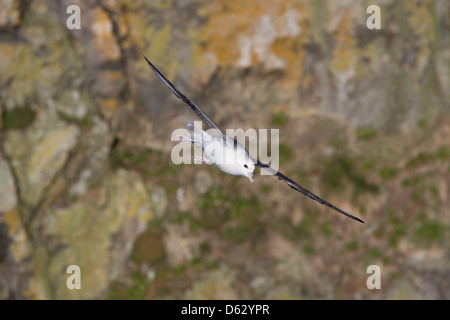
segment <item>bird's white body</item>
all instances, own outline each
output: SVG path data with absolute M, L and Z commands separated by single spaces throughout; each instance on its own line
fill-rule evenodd
M 228 174 L 248 177 L 252 183 L 254 179 L 253 172 L 255 169 L 255 160 L 251 158 L 245 147 L 237 141 L 226 135 L 224 137 L 218 136 L 202 130 L 194 126 L 193 122 L 188 122 L 187 128 L 193 132 L 189 140 L 197 147 L 202 149 L 206 157 L 222 171 Z

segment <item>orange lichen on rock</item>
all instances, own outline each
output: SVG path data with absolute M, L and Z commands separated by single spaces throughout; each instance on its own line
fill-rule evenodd
M 97 7 L 93 12 L 92 22 L 90 26 L 90 30 L 93 37 L 93 42 L 95 51 L 99 54 L 99 58 L 104 62 L 117 61 L 120 57 L 120 48 L 114 36 L 113 29 L 113 25 L 111 20 L 107 13 L 101 7 Z
M 301 47 L 306 40 L 307 23 L 305 17 L 306 6 L 303 1 L 288 2 L 258 1 L 251 3 L 233 0 L 231 1 L 215 2 L 208 7 L 208 19 L 200 32 L 201 44 L 202 44 L 198 59 L 198 65 L 214 61 L 217 67 L 231 67 L 246 68 L 261 64 L 266 71 L 277 70 L 284 70 L 291 80 L 300 78 L 304 53 Z
M 341 18 L 335 32 L 334 37 L 336 41 L 336 47 L 333 53 L 333 59 L 331 63 L 331 67 L 334 71 L 338 72 L 342 72 L 350 68 L 354 67 L 357 58 L 356 51 L 356 41 L 352 29 L 351 18 L 347 8 Z

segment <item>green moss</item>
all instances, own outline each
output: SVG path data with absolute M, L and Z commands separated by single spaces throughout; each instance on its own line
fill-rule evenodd
M 218 213 L 213 210 L 203 210 L 201 213 L 201 217 L 198 221 L 197 219 L 197 224 L 201 227 L 207 229 L 214 229 L 218 228 L 229 219 L 225 212 Z
M 419 165 L 424 164 L 432 160 L 433 160 L 433 158 L 432 154 L 423 152 L 422 152 L 418 155 L 408 160 L 407 164 L 406 162 L 406 167 L 409 168 L 414 167 Z
M 398 223 L 397 223 L 389 236 L 388 243 L 389 241 L 389 246 L 394 249 L 397 247 L 398 240 L 406 234 L 406 226 L 402 224 Z
M 388 167 L 383 167 L 379 172 L 379 176 L 384 180 L 388 180 L 393 178 L 398 174 L 398 170 L 396 168 Z
M 172 223 L 181 224 L 185 221 L 189 219 L 188 214 L 186 212 L 182 211 L 180 212 L 178 212 L 173 215 L 170 220 Z
M 150 227 L 156 230 L 157 230 L 163 227 L 164 220 L 162 219 L 160 219 L 156 217 L 154 218 L 150 221 L 149 226 Z
M 382 255 L 382 251 L 378 248 L 374 247 L 369 250 L 369 255 L 371 259 L 377 259 L 381 257 Z
M 205 241 L 203 241 L 200 245 L 199 250 L 200 248 L 200 253 L 203 254 L 209 253 L 211 250 L 211 246 L 209 242 Z
M 261 209 L 261 205 L 256 197 L 246 198 L 238 196 L 234 197 L 232 197 L 232 202 L 233 204 L 231 213 L 234 218 L 245 214 L 245 218 L 249 219 L 250 218 L 255 216 L 251 213 L 259 212 L 262 208 Z
M 186 273 L 187 269 L 186 265 L 177 265 L 172 268 L 172 271 L 174 275 L 182 275 Z
M 284 112 L 282 111 L 280 111 L 272 114 L 272 118 L 271 120 L 273 125 L 282 126 L 283 126 L 287 123 L 288 119 L 288 115 Z
M 415 231 L 415 236 L 419 239 L 423 240 L 427 242 L 433 242 L 437 241 L 442 238 L 443 235 L 446 230 L 446 227 L 442 224 L 437 221 L 432 221 L 426 220 L 421 223 L 421 224 Z
M 234 227 L 229 227 L 223 230 L 221 233 L 222 238 L 228 241 L 230 241 L 234 242 L 238 244 L 244 242 L 247 238 L 248 234 L 248 230 L 242 226 L 238 226 Z
M 279 155 L 280 163 L 281 165 L 286 163 L 290 160 L 293 153 L 293 149 L 285 143 L 281 142 L 279 145 Z
M 393 219 L 394 215 L 394 211 L 390 208 L 386 208 L 384 214 L 385 212 L 385 216 L 391 220 Z
M 316 252 L 316 250 L 313 244 L 311 243 L 307 243 L 303 245 L 302 249 L 305 254 L 310 255 L 310 256 L 315 254 Z
M 197 207 L 201 212 L 201 218 L 196 221 L 202 227 L 208 229 L 212 229 L 217 228 L 223 224 L 229 217 L 229 212 L 231 205 L 230 198 L 228 198 L 222 187 L 214 188 L 210 190 L 200 198 L 197 201 Z
M 362 164 L 361 169 L 365 171 L 370 171 L 374 169 L 374 167 L 375 167 L 373 162 L 371 161 L 366 161 Z
M 131 300 L 142 300 L 146 298 L 149 285 L 150 281 L 147 277 L 138 271 L 135 271 L 130 273 L 130 280 L 131 284 L 126 284 L 118 282 L 113 282 L 110 287 L 107 295 L 108 299 L 113 300 L 124 300 L 122 299 Z
M 260 188 L 261 192 L 265 193 L 269 193 L 272 189 L 272 187 L 271 186 L 267 184 L 262 184 Z
M 228 199 L 227 196 L 222 187 L 217 187 L 219 188 L 213 188 L 206 193 L 200 198 L 199 198 L 197 202 L 197 206 L 201 211 L 207 210 L 214 209 L 221 206 L 224 201 L 225 203 Z
M 304 239 L 308 239 L 312 236 L 314 229 L 317 225 L 316 221 L 319 215 L 318 211 L 311 211 L 313 212 L 309 212 L 307 216 L 298 224 L 291 228 L 293 232 L 293 237 L 300 240 Z
M 93 120 L 88 116 L 84 116 L 83 118 L 79 119 L 68 115 L 63 113 L 59 113 L 59 117 L 63 120 L 69 123 L 75 124 L 81 127 L 89 127 L 93 125 Z
M 206 270 L 215 270 L 219 268 L 220 266 L 220 265 L 219 261 L 215 260 L 211 260 L 213 261 L 209 261 L 206 265 Z
M 35 117 L 35 112 L 29 108 L 25 107 L 20 108 L 16 108 L 12 110 L 3 112 L 3 125 L 5 130 L 16 129 L 21 129 L 25 128 L 30 125 L 34 121 Z
M 117 281 L 113 281 L 110 285 L 106 296 L 108 300 L 123 300 L 124 298 L 125 293 L 124 293 L 126 289 L 126 285 L 123 283 Z
M 434 152 L 422 152 L 420 153 L 416 156 L 408 160 L 407 164 L 406 162 L 406 168 L 410 168 L 428 163 L 433 161 L 440 160 L 446 160 L 450 158 L 450 149 L 446 147 L 440 147 L 439 149 Z
M 439 194 L 438 193 L 439 191 L 437 186 L 433 184 L 428 187 L 428 189 L 433 196 L 433 197 L 437 199 L 439 198 Z
M 110 158 L 112 167 L 115 168 L 122 167 L 127 168 L 131 168 L 139 164 L 145 163 L 145 162 L 150 160 L 153 155 L 153 151 L 148 149 L 146 150 L 134 150 L 122 148 L 118 143 L 111 150 Z
M 198 269 L 201 269 L 202 267 L 203 260 L 201 255 L 195 255 L 191 260 L 191 266 Z
M 114 155 L 113 153 L 113 158 L 115 166 L 130 168 L 138 164 L 145 163 L 149 161 L 150 157 L 152 157 L 154 153 L 152 150 L 138 150 L 134 151 L 130 150 L 126 150 L 120 151 L 116 149 Z
M 200 231 L 201 227 L 197 220 L 193 218 L 189 212 L 182 211 L 174 213 L 170 218 L 171 223 L 181 224 L 187 222 L 191 230 L 191 231 L 196 232 Z
M 422 129 L 425 129 L 427 125 L 427 123 L 425 119 L 419 119 L 417 122 L 417 126 Z
M 415 176 L 408 177 L 403 179 L 401 183 L 402 186 L 404 187 L 408 187 L 412 186 L 417 185 L 422 181 L 423 177 L 422 175 L 413 175 Z
M 377 228 L 376 228 L 373 234 L 375 238 L 380 239 L 386 238 L 385 237 L 385 232 L 386 232 L 385 228 L 381 228 L 379 227 Z
M 450 149 L 446 147 L 442 147 L 438 149 L 436 153 L 436 157 L 441 160 L 444 160 L 449 159 L 450 155 Z
M 421 187 L 417 187 L 419 188 L 414 188 L 412 192 L 412 198 L 414 201 L 415 202 L 419 204 L 424 204 L 424 189 Z
M 183 166 L 172 164 L 169 154 L 149 149 L 141 149 L 122 146 L 119 140 L 119 142 L 114 143 L 110 151 L 110 162 L 113 169 L 122 168 L 138 170 L 145 177 L 160 177 L 170 175 L 175 176 L 181 168 Z M 175 189 L 176 191 L 177 187 L 176 183 L 171 183 L 168 187 L 168 191 Z
M 68 196 L 67 201 L 72 204 L 78 201 L 79 200 L 79 196 L 71 194 L 71 195 Z
M 257 198 L 253 196 L 248 198 L 243 197 L 237 194 L 226 193 L 222 187 L 217 188 L 213 188 L 197 200 L 196 206 L 201 212 L 201 218 L 197 221 L 203 228 L 217 228 L 230 218 L 235 219 L 242 219 L 242 223 L 246 225 L 251 224 L 257 224 L 258 218 L 258 213 L 261 211 L 262 207 Z
M 303 221 L 294 227 L 294 235 L 298 238 L 302 239 L 309 238 L 311 234 L 311 231 L 313 227 L 313 224 L 308 221 Z
M 360 140 L 368 140 L 373 139 L 376 135 L 377 134 L 375 129 L 371 126 L 369 125 L 358 128 L 356 131 L 357 137 Z
M 427 221 L 426 213 L 424 211 L 420 211 L 417 216 L 417 221 L 421 222 L 422 223 Z
M 352 159 L 345 155 L 338 155 L 328 160 L 325 164 L 325 170 L 322 176 L 322 184 L 329 190 L 334 190 L 337 188 L 341 188 L 344 180 L 346 180 L 353 184 L 355 187 L 353 196 L 356 197 L 360 194 L 365 192 L 372 193 L 378 193 L 379 190 L 377 185 L 367 181 L 365 177 L 358 172 Z
M 353 240 L 349 242 L 345 245 L 346 250 L 351 251 L 349 252 L 354 252 L 358 250 L 359 246 L 357 241 L 355 240 Z
M 131 287 L 129 287 L 126 293 L 126 298 L 132 300 L 141 299 L 145 299 L 145 295 L 146 296 L 149 283 L 149 279 L 144 275 L 139 272 L 132 272 L 131 277 L 133 284 Z
M 321 224 L 320 229 L 322 235 L 327 237 L 331 235 L 332 231 L 331 227 L 331 223 L 330 221 L 326 221 Z
M 191 218 L 190 220 L 189 218 L 189 225 L 190 229 L 194 232 L 199 232 L 201 230 L 201 226 L 198 222 L 197 220 Z

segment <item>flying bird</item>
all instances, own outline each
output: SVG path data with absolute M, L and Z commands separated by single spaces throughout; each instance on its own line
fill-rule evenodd
M 202 120 L 209 127 L 217 130 L 220 135 L 215 135 L 196 127 L 189 120 L 187 128 L 194 133 L 189 137 L 180 137 L 180 140 L 192 143 L 203 150 L 207 158 L 200 157 L 195 160 L 209 163 L 213 163 L 222 171 L 228 174 L 247 177 L 253 184 L 254 178 L 253 173 L 256 167 L 267 170 L 279 179 L 287 184 L 291 188 L 332 209 L 350 218 L 359 222 L 364 223 L 361 219 L 350 214 L 326 201 L 298 184 L 277 170 L 274 169 L 268 165 L 252 158 L 244 146 L 235 139 L 223 133 L 216 123 L 205 114 L 202 109 L 189 99 L 168 80 L 143 54 L 144 58 L 158 77 L 173 93 L 178 98 L 187 104 Z

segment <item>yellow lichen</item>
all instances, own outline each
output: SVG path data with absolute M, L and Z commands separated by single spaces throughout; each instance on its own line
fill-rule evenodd
M 356 41 L 354 35 L 352 31 L 352 27 L 350 19 L 350 15 L 347 8 L 344 13 L 335 33 L 336 47 L 333 53 L 333 58 L 330 65 L 333 70 L 339 72 L 347 70 L 355 65 L 357 56 L 357 52 Z
M 209 4 L 207 8 L 198 11 L 208 17 L 207 21 L 202 27 L 199 33 L 201 46 L 198 51 L 200 57 L 209 57 L 209 59 L 196 59 L 200 68 L 208 67 L 204 65 L 209 64 L 213 61 L 217 67 L 250 67 L 258 64 L 262 65 L 267 69 L 283 69 L 287 74 L 282 83 L 289 86 L 297 84 L 301 75 L 304 56 L 303 45 L 307 40 L 307 22 L 305 18 L 308 8 L 305 1 L 280 1 L 276 2 L 263 0 L 251 2 L 233 0 L 229 1 L 216 1 Z
M 13 259 L 15 262 L 19 262 L 30 254 L 31 248 L 28 241 L 27 236 L 24 229 L 23 230 L 22 223 L 20 213 L 18 209 L 14 209 L 4 214 L 0 219 L 0 221 L 6 224 L 10 238 L 13 240 L 10 245 L 10 249 L 12 254 Z
M 99 102 L 101 106 L 109 109 L 116 110 L 117 110 L 119 101 L 116 99 L 111 98 L 109 99 L 99 99 Z
M 4 222 L 7 226 L 8 230 L 11 235 L 18 233 L 19 229 L 21 226 L 21 222 L 19 214 L 17 209 L 14 209 L 7 212 L 2 216 L 0 221 Z
M 29 169 L 28 176 L 31 186 L 44 180 L 52 178 L 45 175 L 55 172 L 64 162 L 67 156 L 67 153 L 73 146 L 76 142 L 76 138 L 79 130 L 76 126 L 69 126 L 59 130 L 52 131 L 45 136 L 36 146 L 31 155 L 28 167 Z
M 113 30 L 113 25 L 111 20 L 108 14 L 101 8 L 99 7 L 94 10 L 92 22 L 90 26 L 90 30 L 93 37 L 94 45 L 96 52 L 100 53 L 100 57 L 106 61 L 115 61 L 119 59 L 121 55 L 120 48 L 114 35 Z

